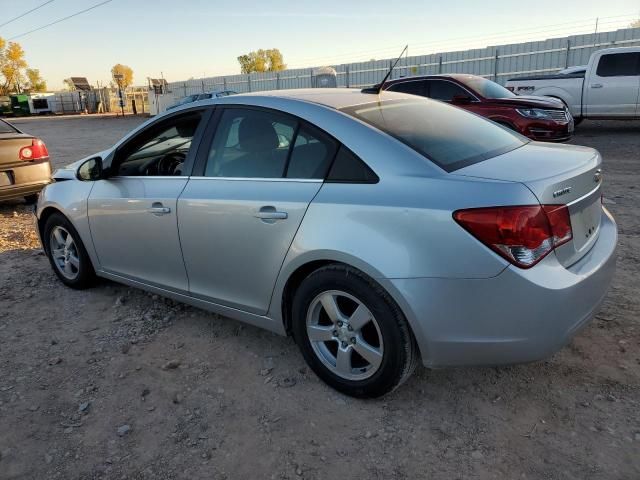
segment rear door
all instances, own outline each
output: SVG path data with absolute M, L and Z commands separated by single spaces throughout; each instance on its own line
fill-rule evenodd
M 295 118 L 273 110 L 244 107 L 227 107 L 217 110 L 214 124 L 198 154 L 196 168 L 178 202 L 178 219 L 180 238 L 192 296 L 260 315 L 267 312 L 274 284 L 283 261 L 310 202 L 319 191 L 336 149 L 336 143 L 321 131 Z
M 204 128 L 208 110 L 192 110 L 169 116 L 145 129 L 118 148 L 111 164 L 112 172 L 108 179 L 96 181 L 88 200 L 88 213 L 92 237 L 101 266 L 104 271 L 138 281 L 180 292 L 188 292 L 188 282 L 181 251 L 177 228 L 177 199 L 188 182 L 189 165 L 193 160 L 196 146 Z
M 632 117 L 636 115 L 640 85 L 640 52 L 627 52 L 623 53 L 611 53 L 601 54 L 599 58 L 594 58 L 594 64 L 591 68 L 591 73 L 585 81 L 585 104 L 587 116 L 592 117 L 602 116 L 607 117 Z

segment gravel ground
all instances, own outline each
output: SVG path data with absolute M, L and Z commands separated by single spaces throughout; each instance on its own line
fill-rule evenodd
M 469 368 L 431 371 L 421 368 L 400 390 L 374 401 L 353 400 L 328 388 L 308 371 L 293 341 L 212 314 L 106 281 L 87 291 L 75 291 L 61 286 L 40 250 L 27 208 L 18 203 L 0 203 L 0 478 L 59 479 L 83 478 L 190 479 L 278 478 L 464 479 L 640 479 L 640 225 L 639 122 L 586 122 L 579 127 L 573 143 L 597 147 L 604 156 L 606 202 L 619 223 L 620 238 L 618 270 L 611 290 L 598 317 L 568 346 L 546 362 L 502 368 Z M 58 166 L 108 146 L 141 120 L 79 117 L 66 119 L 19 119 L 21 128 L 42 136 Z

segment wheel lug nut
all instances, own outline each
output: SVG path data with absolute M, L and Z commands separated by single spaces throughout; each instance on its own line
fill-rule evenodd
M 356 339 L 355 337 L 351 337 L 350 340 L 351 344 L 355 344 L 356 343 Z
M 348 329 L 349 331 L 353 331 L 353 327 L 350 325 L 348 325 Z
M 338 321 L 337 323 L 338 327 L 342 327 L 343 326 L 343 322 L 342 321 Z
M 332 334 L 333 336 L 337 336 L 338 334 L 337 330 L 333 330 Z
M 342 348 L 346 348 L 347 347 L 347 343 L 343 341 L 341 344 L 342 346 Z

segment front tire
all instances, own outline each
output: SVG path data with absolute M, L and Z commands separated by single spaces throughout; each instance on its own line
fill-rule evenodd
M 417 365 L 418 353 L 415 341 L 404 316 L 393 300 L 379 284 L 358 270 L 345 265 L 336 264 L 323 267 L 313 272 L 301 283 L 294 296 L 292 305 L 293 335 L 308 365 L 325 382 L 337 390 L 354 397 L 378 397 L 395 389 L 409 377 Z
M 75 289 L 84 289 L 92 286 L 95 280 L 95 273 L 88 255 L 78 233 L 66 217 L 59 213 L 53 213 L 46 221 L 43 231 L 44 248 L 54 272 L 65 285 Z

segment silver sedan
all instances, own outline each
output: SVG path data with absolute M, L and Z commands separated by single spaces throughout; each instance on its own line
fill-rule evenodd
M 586 147 L 534 143 L 475 115 L 437 101 L 391 92 L 376 95 L 347 88 L 266 92 L 196 102 L 149 120 L 114 146 L 56 172 L 37 203 L 37 223 L 43 246 L 59 279 L 72 288 L 86 288 L 98 276 L 140 288 L 283 334 L 292 334 L 310 367 L 330 386 L 353 396 L 380 396 L 404 382 L 420 361 L 427 366 L 491 365 L 539 360 L 559 349 L 595 315 L 615 272 L 616 223 L 601 203 L 602 160 L 598 152 Z

